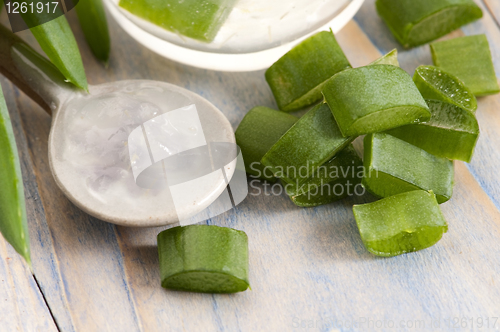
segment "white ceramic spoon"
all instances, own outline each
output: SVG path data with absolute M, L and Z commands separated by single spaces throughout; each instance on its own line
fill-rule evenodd
M 4 27 L 0 26 L 0 72 L 20 88 L 52 116 L 52 124 L 49 139 L 49 162 L 55 181 L 67 197 L 78 207 L 92 216 L 112 223 L 129 226 L 159 226 L 177 222 L 200 212 L 217 199 L 226 187 L 227 177 L 231 178 L 234 167 L 227 167 L 225 176 L 213 178 L 188 199 L 174 204 L 171 192 L 166 188 L 143 188 L 136 184 L 133 172 L 134 155 L 131 160 L 127 144 L 130 133 L 135 129 L 146 128 L 145 122 L 150 122 L 162 115 L 194 104 L 199 118 L 199 124 L 181 124 L 171 130 L 177 137 L 173 144 L 182 145 L 184 141 L 177 138 L 204 135 L 207 142 L 225 142 L 236 144 L 231 124 L 216 107 L 200 96 L 177 86 L 161 82 L 140 80 L 121 81 L 89 87 L 90 95 L 65 82 L 63 77 L 52 64 Z M 185 167 L 196 167 L 195 161 Z M 163 152 L 169 150 L 168 145 Z

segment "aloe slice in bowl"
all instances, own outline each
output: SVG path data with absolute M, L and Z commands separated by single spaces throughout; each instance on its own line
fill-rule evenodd
M 367 250 L 376 255 L 390 257 L 427 248 L 437 243 L 448 230 L 448 225 L 439 207 L 434 193 L 420 190 L 416 190 L 396 195 L 371 203 L 360 205 L 356 205 L 352 208 L 360 232 L 361 238 Z
M 440 100 L 457 106 L 465 109 L 473 113 L 477 110 L 477 101 L 471 90 L 459 79 L 455 76 L 435 66 L 419 66 L 415 71 L 413 79 L 417 87 L 425 99 L 432 100 Z
M 157 235 L 161 278 L 163 288 L 185 291 L 208 293 L 232 293 L 244 291 L 249 288 L 248 271 L 248 238 L 244 232 L 224 227 L 201 225 L 189 225 L 191 226 L 169 228 Z
M 364 163 L 365 173 L 362 182 L 364 187 L 370 192 L 379 197 L 387 197 L 401 193 L 419 189 L 426 190 L 431 190 L 435 193 L 439 204 L 451 199 L 454 179 L 454 171 L 453 162 L 445 158 L 437 157 L 411 144 L 385 133 L 376 133 L 365 136 L 364 141 Z
M 344 136 L 356 136 L 385 130 L 400 126 L 430 120 L 430 114 L 428 107 L 411 78 L 405 71 L 398 67 L 391 65 L 375 65 L 344 70 L 331 78 L 324 86 L 322 91 L 326 101 L 330 108 L 341 131 Z
M 328 106 L 323 103 L 314 107 L 298 120 L 271 148 L 262 159 L 262 163 L 270 169 L 274 175 L 287 183 L 292 183 L 298 186 L 304 183 L 313 175 L 317 168 L 329 160 L 353 141 L 355 137 L 343 137 Z
M 412 47 L 424 44 L 434 40 L 464 25 L 474 21 L 482 17 L 482 10 L 471 0 L 376 0 L 377 12 L 384 21 L 398 41 L 405 47 Z
M 461 160 L 467 162 L 471 160 L 480 132 L 478 123 L 474 114 L 460 107 L 440 101 L 432 100 L 428 100 L 427 102 L 432 115 L 430 120 L 425 123 L 404 126 L 385 131 L 389 134 L 418 147 L 436 156 L 447 158 L 453 160 Z
M 368 65 L 379 65 L 383 64 L 396 66 L 399 67 L 398 54 L 397 49 L 394 49 L 389 52 L 371 63 Z
M 265 76 L 277 102 L 279 109 L 283 111 L 295 111 L 310 105 L 322 99 L 321 90 L 322 85 L 331 77 L 338 72 L 351 67 L 347 59 L 331 31 L 322 31 L 310 37 L 294 47 L 294 48 L 283 56 L 266 71 Z
M 433 43 L 430 46 L 434 64 L 462 80 L 467 87 L 477 96 L 481 96 L 493 94 L 500 92 L 500 88 L 497 80 L 487 37 L 483 34 L 479 35 L 467 36 Z

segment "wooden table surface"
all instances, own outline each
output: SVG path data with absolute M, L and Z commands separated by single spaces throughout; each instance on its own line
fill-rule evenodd
M 234 210 L 212 219 L 206 223 L 244 230 L 249 236 L 251 290 L 233 295 L 210 295 L 168 291 L 160 287 L 156 236 L 163 228 L 143 229 L 120 227 L 100 221 L 82 212 L 66 199 L 56 185 L 49 170 L 47 155 L 47 142 L 51 119 L 45 112 L 5 79 L 0 77 L 13 122 L 21 159 L 29 220 L 34 276 L 10 246 L 0 236 L 0 331 L 232 331 L 289 331 L 293 330 L 332 331 L 413 331 L 428 330 L 439 331 L 500 331 L 500 95 L 480 98 L 477 113 L 481 134 L 472 163 L 456 162 L 455 188 L 453 198 L 442 206 L 450 230 L 437 245 L 425 250 L 392 258 L 378 258 L 365 251 L 352 212 L 352 204 L 367 199 L 359 197 L 316 208 L 304 209 L 295 207 L 285 195 L 276 196 L 256 195 L 257 189 L 251 188 L 248 198 Z M 110 19 L 112 50 L 110 65 L 106 69 L 94 59 L 85 43 L 74 13 L 68 17 L 80 46 L 89 81 L 93 84 L 125 79 L 153 79 L 180 85 L 203 96 L 220 108 L 235 129 L 247 110 L 256 105 L 276 106 L 262 71 L 249 73 L 222 73 L 187 67 L 163 58 L 144 48 L 127 35 Z M 396 46 L 399 50 L 401 66 L 410 73 L 420 64 L 432 64 L 428 45 L 407 51 L 401 49 L 375 12 L 373 0 L 367 0 L 358 15 L 336 36 L 353 66 L 365 65 Z M 500 78 L 500 2 L 496 0 L 477 0 L 484 13 L 484 18 L 444 38 L 485 33 L 489 39 L 497 73 Z M 21 36 L 35 46 L 30 32 L 22 32 Z M 6 22 L 5 12 L 1 21 Z

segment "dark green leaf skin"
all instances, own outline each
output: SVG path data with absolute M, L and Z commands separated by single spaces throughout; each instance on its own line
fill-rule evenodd
M 411 144 L 385 133 L 376 133 L 365 136 L 364 141 L 364 161 L 365 173 L 362 182 L 363 186 L 370 192 L 379 197 L 387 197 L 401 193 L 419 189 L 426 190 L 431 190 L 435 193 L 439 204 L 451 199 L 454 180 L 454 171 L 453 162 L 447 159 L 434 156 Z
M 16 143 L 8 111 L 6 106 L 1 87 L 0 88 L 0 189 L 0 231 L 3 236 L 26 261 L 31 266 L 29 238 L 22 176 Z
M 181 34 L 185 36 L 205 42 L 211 42 L 216 36 L 219 30 L 231 12 L 237 0 L 185 0 L 181 1 L 177 0 L 120 0 L 119 6 L 134 14 L 167 30 Z
M 395 37 L 404 47 L 408 48 L 418 46 L 432 41 L 442 36 L 482 17 L 482 10 L 471 0 L 377 0 L 376 3 L 377 12 L 389 28 Z
M 32 13 L 28 12 L 21 16 L 28 26 L 32 27 L 30 30 L 47 56 L 65 77 L 70 82 L 82 89 L 88 90 L 88 85 L 81 57 L 78 46 L 64 14 L 48 22 L 47 14 Z M 47 22 L 39 25 L 36 25 L 41 22 Z M 19 2 L 23 2 L 20 0 L 13 0 Z
M 353 210 L 363 243 L 368 251 L 378 256 L 390 257 L 427 248 L 437 243 L 448 230 L 448 226 L 440 209 L 435 196 L 432 192 L 417 190 L 396 195 L 371 203 L 360 205 L 354 205 Z
M 266 71 L 265 76 L 277 102 L 279 109 L 286 112 L 295 111 L 318 102 L 322 99 L 321 90 L 322 85 L 330 78 L 337 73 L 343 70 L 351 67 L 350 64 L 336 40 L 334 34 L 330 31 L 322 31 L 310 37 L 299 44 L 281 58 Z
M 459 79 L 455 76 L 437 67 L 431 66 L 419 66 L 415 71 L 413 79 L 417 87 L 425 99 L 432 100 L 440 100 L 444 102 L 452 104 L 465 109 L 473 113 L 477 110 L 477 101 L 471 90 Z
M 296 185 L 301 185 L 314 174 L 315 170 L 329 160 L 353 141 L 355 137 L 343 137 L 327 104 L 319 104 L 311 109 L 292 126 L 271 148 L 260 161 L 271 170 L 274 175 L 287 183 L 292 183 Z
M 414 125 L 410 125 L 394 128 L 385 132 L 418 147 L 436 156 L 446 158 L 453 160 L 461 160 L 467 162 L 471 161 L 473 154 L 480 132 L 478 123 L 474 114 L 457 106 L 440 101 L 432 100 L 427 100 L 432 116 L 428 122 Z
M 107 21 L 102 0 L 80 0 L 75 8 L 81 27 L 87 42 L 91 50 L 96 57 L 98 59 L 105 63 L 108 62 L 110 50 L 110 40 Z
M 161 279 L 163 288 L 185 291 L 207 293 L 232 293 L 244 291 L 249 288 L 248 269 L 249 271 L 248 238 L 244 232 L 224 227 L 201 225 L 189 225 L 191 226 L 169 228 L 157 235 Z
M 312 207 L 331 203 L 344 198 L 354 193 L 354 187 L 361 182 L 360 170 L 363 164 L 361 159 L 351 144 L 336 155 L 318 169 L 313 176 L 300 186 L 292 184 L 284 183 L 285 189 L 290 198 L 295 205 L 302 207 Z
M 242 120 L 235 133 L 236 141 L 241 150 L 245 165 L 246 172 L 252 176 L 272 182 L 277 181 L 270 170 L 266 170 L 264 165 L 261 163 L 261 159 L 278 140 L 297 122 L 298 118 L 292 115 L 266 107 L 258 106 L 249 111 Z
M 407 124 L 423 122 L 430 119 L 430 113 L 424 100 L 411 78 L 405 71 L 398 67 L 390 65 L 373 65 L 363 67 L 344 70 L 331 78 L 323 87 L 323 95 L 332 112 L 341 131 L 344 136 L 359 136 L 365 134 L 382 131 Z
M 475 96 L 482 96 L 500 93 L 500 89 L 495 72 L 488 40 L 485 34 L 480 35 L 466 36 L 439 42 L 432 43 L 430 46 L 434 65 L 459 78 L 472 92 Z

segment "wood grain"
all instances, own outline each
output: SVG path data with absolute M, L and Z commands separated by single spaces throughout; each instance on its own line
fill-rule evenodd
M 294 330 L 343 331 L 385 330 L 390 331 L 441 330 L 455 331 L 450 320 L 466 318 L 468 326 L 461 330 L 474 330 L 469 319 L 498 317 L 500 313 L 500 213 L 498 209 L 500 201 L 500 134 L 499 95 L 480 99 L 478 113 L 481 135 L 473 162 L 469 165 L 456 161 L 456 184 L 453 199 L 442 206 L 450 230 L 436 246 L 422 251 L 387 259 L 376 258 L 364 249 L 352 213 L 352 204 L 374 199 L 366 195 L 311 209 L 296 208 L 285 195 L 266 195 L 262 184 L 252 183 L 249 197 L 234 210 L 206 222 L 245 231 L 249 235 L 251 291 L 232 295 L 209 295 L 167 291 L 160 287 L 155 235 L 164 228 L 135 229 L 110 225 L 88 216 L 71 204 L 58 189 L 51 176 L 47 159 L 47 141 L 51 119 L 11 84 L 4 84 L 10 110 L 18 111 L 25 139 L 23 175 L 26 182 L 35 274 L 60 329 L 66 331 L 286 331 Z M 91 55 L 73 14 L 68 17 L 79 43 L 90 83 L 97 84 L 114 80 L 139 78 L 160 80 L 180 85 L 203 96 L 220 108 L 235 128 L 248 109 L 258 105 L 276 107 L 262 71 L 250 73 L 225 73 L 208 71 L 180 65 L 156 55 L 132 40 L 110 19 L 112 47 L 110 66 L 105 70 Z M 336 36 L 353 66 L 365 65 L 394 48 L 399 48 L 401 66 L 411 73 L 418 65 L 431 63 L 428 46 L 407 50 L 401 49 L 374 11 L 374 0 L 367 0 L 358 15 Z M 486 33 L 492 46 L 496 70 L 500 74 L 500 30 L 487 10 L 484 19 L 444 38 L 465 34 Z M 37 308 L 36 288 L 30 284 L 30 275 L 17 273 L 14 279 L 27 284 L 20 289 L 10 284 L 1 289 L 19 307 L 25 302 L 32 308 Z M 48 326 L 41 317 L 33 316 L 32 321 Z M 0 264 L 0 277 L 11 276 Z M 34 44 L 30 33 L 23 33 L 22 37 Z M 7 317 L 25 317 L 10 310 Z M 0 250 L 3 263 L 10 253 Z M 32 324 L 20 327 L 30 332 Z M 387 327 L 370 328 L 379 323 Z

